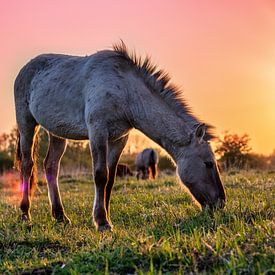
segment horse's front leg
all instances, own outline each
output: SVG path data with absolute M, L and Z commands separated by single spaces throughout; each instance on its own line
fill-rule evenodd
M 109 178 L 106 189 L 106 209 L 109 221 L 111 222 L 110 217 L 110 200 L 112 188 L 114 183 L 116 174 L 117 166 L 119 160 L 122 152 L 126 144 L 128 139 L 128 135 L 127 135 L 115 141 L 111 142 L 109 142 L 108 147 L 108 156 L 109 174 Z
M 96 227 L 98 231 L 112 230 L 112 227 L 108 220 L 108 217 L 105 205 L 106 205 L 106 187 L 108 180 L 109 176 L 109 172 L 107 163 L 108 141 L 108 136 L 103 134 L 98 133 L 90 139 L 90 144 L 93 160 L 94 177 L 95 185 L 95 194 L 93 211 L 94 221 Z

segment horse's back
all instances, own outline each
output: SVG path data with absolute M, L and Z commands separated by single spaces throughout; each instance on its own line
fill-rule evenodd
M 42 54 L 32 59 L 26 64 L 22 68 L 18 74 L 15 80 L 14 88 L 15 100 L 16 102 L 21 100 L 23 96 L 30 96 L 31 91 L 30 91 L 32 83 L 35 78 L 42 78 L 44 72 L 48 70 L 53 68 L 54 64 L 59 64 L 62 62 L 71 58 L 73 58 L 73 56 L 64 55 L 60 54 Z
M 122 78 L 118 76 L 119 72 L 117 65 L 118 61 L 116 52 L 111 51 L 102 51 L 90 56 L 83 57 L 55 54 L 42 54 L 33 59 L 23 67 L 16 79 L 15 84 L 15 92 L 16 110 L 28 109 L 36 121 L 46 129 L 58 136 L 75 139 L 88 139 L 87 121 L 97 120 L 99 118 L 93 114 L 97 111 L 107 117 L 108 115 L 114 117 L 110 110 L 117 110 L 116 117 L 120 117 L 119 113 L 121 109 L 117 106 L 123 104 L 123 87 Z M 129 126 L 122 123 L 121 128 L 126 128 Z M 114 87 L 122 87 L 113 92 Z M 113 135 L 121 135 L 119 133 Z

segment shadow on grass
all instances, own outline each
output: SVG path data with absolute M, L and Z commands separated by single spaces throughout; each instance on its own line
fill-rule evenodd
M 54 241 L 54 242 L 47 239 L 42 239 L 44 240 L 35 240 L 27 241 L 29 240 L 15 241 L 11 241 L 1 245 L 1 251 L 2 249 L 5 254 L 5 250 L 8 249 L 14 251 L 27 251 L 31 250 L 35 248 L 35 249 L 41 257 L 45 256 L 46 252 L 46 251 L 51 250 L 51 253 L 62 252 L 60 253 L 65 253 L 69 251 L 68 247 L 67 247 L 63 245 L 59 242 L 58 241 Z
M 11 261 L 15 261 L 18 259 L 28 262 L 28 257 L 33 254 L 35 249 L 35 252 L 39 258 L 47 258 L 51 255 L 61 254 L 66 255 L 69 253 L 69 248 L 63 245 L 57 241 L 51 241 L 46 239 L 44 240 L 36 240 L 26 241 L 28 240 L 20 241 L 11 241 L 0 245 L 0 254 L 3 255 L 2 260 L 5 261 L 5 255 L 7 256 L 6 260 Z M 57 268 L 61 268 L 63 264 L 60 260 L 50 259 L 50 263 L 48 265 L 42 264 L 36 264 L 32 267 L 29 266 L 20 268 L 21 270 L 20 274 L 49 274 L 53 272 Z
M 59 261 L 55 262 L 53 262 L 49 265 L 45 267 L 39 267 L 31 269 L 25 270 L 19 274 L 23 275 L 38 274 L 40 275 L 45 274 L 54 274 L 54 273 L 58 266 L 62 267 L 63 265 L 63 263 Z

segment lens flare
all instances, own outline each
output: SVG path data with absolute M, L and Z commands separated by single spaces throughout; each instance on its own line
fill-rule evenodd
M 0 181 L 2 184 L 2 193 L 1 197 L 3 198 L 4 202 L 10 205 L 18 205 L 21 199 L 22 190 L 22 186 L 21 186 L 19 177 L 18 173 L 12 172 L 6 172 L 0 177 Z

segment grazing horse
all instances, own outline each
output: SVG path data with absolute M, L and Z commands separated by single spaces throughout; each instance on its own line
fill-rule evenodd
M 158 157 L 157 152 L 153 149 L 151 149 L 147 148 L 137 155 L 135 163 L 136 165 L 137 175 L 137 179 L 147 179 L 151 178 L 155 179 L 157 177 L 158 171 Z
M 116 176 L 120 177 L 133 176 L 133 173 L 127 164 L 119 163 L 117 166 Z
M 92 55 L 82 57 L 57 54 L 42 54 L 33 59 L 22 68 L 15 81 L 14 90 L 16 117 L 18 128 L 18 141 L 16 153 L 16 162 L 20 172 L 22 185 L 22 200 L 20 206 L 22 213 L 22 219 L 27 221 L 31 219 L 30 213 L 31 201 L 36 185 L 36 170 L 35 166 L 36 152 L 36 139 L 38 131 L 40 125 L 49 132 L 49 147 L 44 163 L 50 201 L 53 216 L 59 221 L 71 222 L 65 213 L 59 191 L 58 182 L 59 167 L 61 158 L 66 148 L 66 139 L 83 140 L 89 140 L 93 162 L 95 189 L 93 213 L 94 222 L 97 230 L 101 231 L 113 229 L 110 217 L 110 197 L 115 178 L 117 164 L 127 141 L 129 132 L 133 128 L 138 129 L 166 150 L 171 156 L 177 165 L 177 172 L 181 180 L 187 187 L 195 198 L 202 206 L 223 207 L 225 203 L 225 194 L 218 170 L 216 161 L 208 140 L 212 137 L 208 127 L 192 114 L 179 89 L 171 85 L 167 74 L 152 64 L 149 58 L 141 59 L 134 53 L 130 53 L 122 41 L 110 50 L 100 51 Z

